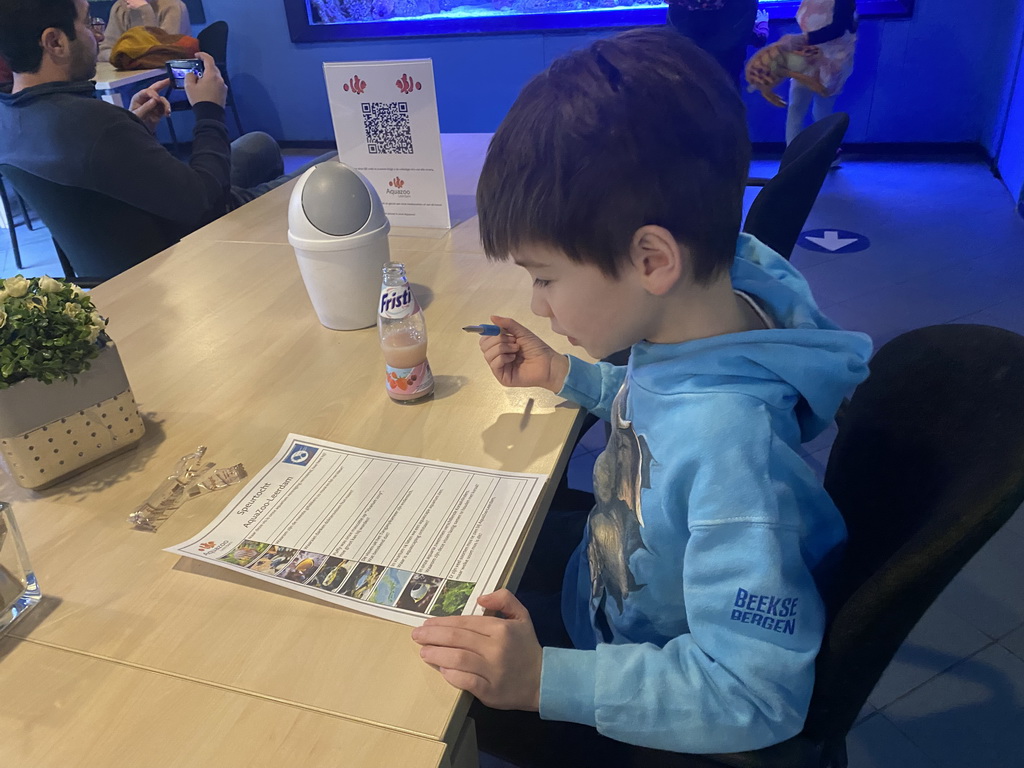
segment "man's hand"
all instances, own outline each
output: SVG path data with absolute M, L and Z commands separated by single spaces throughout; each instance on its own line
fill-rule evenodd
M 190 72 L 186 75 L 184 88 L 188 99 L 191 105 L 203 102 L 213 102 L 223 107 L 226 103 L 227 93 L 227 87 L 220 71 L 213 59 L 208 53 L 200 52 L 196 56 L 204 62 L 204 72 L 201 78 Z
M 558 353 L 533 333 L 513 319 L 492 315 L 491 322 L 502 328 L 499 336 L 482 336 L 479 343 L 485 359 L 497 380 L 506 387 L 542 387 L 556 393 L 562 389 L 569 367 L 568 358 Z
M 502 616 L 460 616 L 429 619 L 413 631 L 411 638 L 422 646 L 420 654 L 424 661 L 436 667 L 449 684 L 472 694 L 484 704 L 495 709 L 539 710 L 542 652 L 527 611 L 511 592 L 503 589 L 479 598 L 478 603 L 487 610 L 499 612 Z
M 143 121 L 151 133 L 155 133 L 157 127 L 162 119 L 170 114 L 171 109 L 168 101 L 160 92 L 170 84 L 170 79 L 163 79 L 136 93 L 133 97 L 129 107 L 130 111 Z

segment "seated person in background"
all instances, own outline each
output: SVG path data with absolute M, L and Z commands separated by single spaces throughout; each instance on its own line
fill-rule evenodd
M 574 515 L 575 537 L 545 523 L 524 575 L 536 600 L 501 590 L 478 599 L 494 615 L 431 618 L 412 632 L 422 658 L 450 682 L 480 699 L 472 710 L 481 749 L 518 765 L 694 766 L 707 762 L 670 753 L 727 753 L 768 747 L 800 733 L 807 715 L 826 618 L 821 592 L 837 564 L 847 534 L 842 516 L 798 451 L 832 421 L 840 403 L 867 374 L 870 338 L 839 329 L 818 310 L 805 280 L 791 264 L 739 228 L 751 150 L 743 103 L 728 74 L 690 41 L 668 29 L 636 29 L 561 57 L 525 86 L 491 141 L 477 189 L 481 241 L 489 258 L 516 260 L 534 282 L 531 310 L 595 359 L 632 346 L 629 366 L 590 363 L 557 352 L 513 318 L 491 317 L 503 333 L 480 340 L 483 355 L 495 378 L 508 387 L 543 387 L 612 422 L 609 444 L 594 466 L 594 509 Z M 565 576 L 540 585 L 531 574 L 558 561 Z
M 140 26 L 159 27 L 170 34 L 191 35 L 191 26 L 187 8 L 181 0 L 117 0 L 112 6 L 105 33 L 99 47 L 99 61 L 109 61 L 113 47 L 121 36 L 130 28 Z
M 326 156 L 284 177 L 280 148 L 266 133 L 248 133 L 230 144 L 223 114 L 227 88 L 212 57 L 200 52 L 206 68 L 202 79 L 190 73 L 184 87 L 195 116 L 191 157 L 187 164 L 175 158 L 152 135 L 170 108 L 160 91 L 170 83 L 165 79 L 135 94 L 128 110 L 97 99 L 91 78 L 95 75 L 98 36 L 91 29 L 87 0 L 0 0 L 0 55 L 6 57 L 14 72 L 13 94 L 0 94 L 0 164 L 9 164 L 58 184 L 97 191 L 174 223 L 180 237 L 285 182 Z

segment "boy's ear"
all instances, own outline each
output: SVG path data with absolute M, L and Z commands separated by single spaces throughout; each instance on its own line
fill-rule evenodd
M 630 250 L 631 261 L 645 290 L 656 296 L 665 295 L 690 271 L 690 255 L 688 249 L 678 243 L 673 235 L 663 227 L 655 225 L 646 225 L 636 230 L 631 241 Z

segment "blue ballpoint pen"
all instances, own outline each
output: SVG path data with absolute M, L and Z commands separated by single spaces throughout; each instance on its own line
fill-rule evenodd
M 493 336 L 501 334 L 501 329 L 499 326 L 491 324 L 481 324 L 477 325 L 466 326 L 461 329 L 467 332 L 474 333 L 485 336 Z

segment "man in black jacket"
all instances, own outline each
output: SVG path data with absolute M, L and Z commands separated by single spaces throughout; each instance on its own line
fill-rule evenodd
M 0 164 L 9 164 L 58 184 L 97 191 L 174 223 L 182 236 L 287 180 L 277 143 L 265 133 L 249 134 L 230 144 L 224 117 L 227 87 L 212 57 L 200 52 L 206 70 L 201 78 L 188 74 L 184 90 L 195 114 L 192 155 L 187 164 L 175 159 L 153 136 L 156 126 L 169 112 L 169 105 L 160 93 L 170 82 L 164 79 L 136 94 L 127 110 L 97 99 L 91 78 L 95 76 L 98 44 L 103 34 L 93 32 L 87 0 L 0 0 L 0 55 L 6 58 L 15 74 L 12 94 L 0 94 Z M 232 186 L 232 179 L 245 179 L 250 188 Z M 242 162 L 232 168 L 232 146 Z

